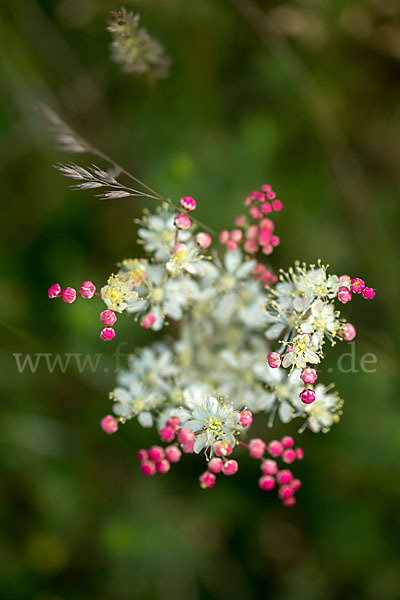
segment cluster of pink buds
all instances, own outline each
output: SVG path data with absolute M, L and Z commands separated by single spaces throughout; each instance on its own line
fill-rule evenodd
M 256 280 L 261 282 L 264 287 L 268 287 L 276 283 L 278 280 L 277 276 L 270 271 L 266 266 L 261 263 L 258 263 L 255 268 L 253 276 Z
M 110 309 L 100 312 L 100 320 L 105 326 L 100 333 L 100 338 L 105 341 L 111 341 L 115 336 L 115 331 L 113 327 L 117 319 L 115 312 Z
M 105 341 L 111 341 L 116 335 L 113 326 L 117 320 L 117 317 L 114 311 L 110 310 L 106 310 L 100 313 L 100 320 L 105 326 L 100 333 L 100 338 Z M 63 301 L 70 304 L 74 302 L 77 297 L 77 293 L 75 289 L 71 287 L 67 287 L 63 290 L 60 285 L 57 283 L 50 286 L 48 290 L 48 298 L 56 298 L 61 297 Z M 85 299 L 92 299 L 95 295 L 98 296 L 95 285 L 90 281 L 84 281 L 79 288 L 80 295 Z
M 75 301 L 77 297 L 77 293 L 75 289 L 71 287 L 61 288 L 60 284 L 57 283 L 50 286 L 48 290 L 48 297 L 51 299 L 61 297 L 64 302 L 71 304 Z M 84 281 L 81 285 L 79 291 L 82 298 L 87 299 L 92 299 L 96 292 L 96 288 L 94 284 L 90 281 Z
M 200 485 L 202 489 L 212 488 L 215 484 L 216 480 L 216 475 L 221 473 L 227 476 L 231 476 L 237 473 L 239 466 L 238 462 L 234 459 L 228 458 L 233 451 L 232 447 L 229 443 L 217 442 L 214 449 L 216 456 L 214 457 L 208 462 L 207 469 L 199 478 Z
M 228 230 L 224 230 L 220 233 L 219 237 L 219 241 L 226 246 L 226 250 L 236 250 L 243 238 L 243 232 L 239 229 L 235 229 L 230 232 Z
M 138 451 L 138 457 L 141 464 L 141 472 L 146 476 L 151 476 L 157 473 L 167 473 L 170 469 L 171 463 L 176 463 L 180 461 L 182 455 L 182 451 L 189 454 L 193 453 L 194 442 L 195 438 L 194 433 L 190 430 L 181 428 L 179 416 L 172 416 L 166 423 L 164 427 L 160 430 L 159 435 L 162 441 L 171 444 L 164 448 L 156 445 L 147 450 L 143 449 Z M 178 441 L 174 441 L 176 437 Z
M 362 294 L 363 298 L 368 299 L 373 299 L 375 295 L 375 292 L 373 288 L 367 287 L 365 283 L 361 278 L 357 277 L 352 279 L 347 275 L 343 275 L 339 278 L 339 282 L 342 284 L 338 291 L 337 297 L 339 301 L 345 304 L 351 301 L 353 293 L 358 294 Z
M 227 476 L 231 476 L 237 473 L 239 466 L 238 462 L 234 459 L 228 458 L 231 454 L 233 450 L 232 446 L 228 442 L 218 441 L 214 447 L 215 456 L 208 463 L 206 471 L 200 475 L 199 480 L 201 488 L 206 489 L 212 488 L 215 484 L 216 480 L 216 475 L 221 473 Z M 253 423 L 253 415 L 251 411 L 245 408 L 240 413 L 239 421 L 241 426 L 247 428 Z
M 288 468 L 279 469 L 275 459 L 280 458 L 282 462 L 288 465 L 305 456 L 302 448 L 294 448 L 294 441 L 292 437 L 286 435 L 281 441 L 273 440 L 268 445 L 261 439 L 251 439 L 249 445 L 239 441 L 239 445 L 247 449 L 251 457 L 261 460 L 262 475 L 259 479 L 259 487 L 265 491 L 270 491 L 278 485 L 278 495 L 285 506 L 291 506 L 295 504 L 294 494 L 301 486 L 300 480 L 296 479 Z M 171 464 L 179 462 L 182 456 L 182 452 L 189 454 L 194 453 L 195 432 L 181 427 L 179 416 L 171 416 L 159 432 L 160 440 L 168 444 L 165 448 L 156 444 L 147 449 L 140 449 L 137 454 L 142 474 L 146 476 L 152 476 L 157 473 L 164 474 L 170 470 Z M 208 461 L 207 470 L 200 475 L 199 482 L 202 489 L 209 489 L 215 486 L 217 475 L 233 476 L 238 472 L 239 466 L 237 460 L 231 458 L 233 449 L 230 443 L 218 440 L 213 447 L 214 456 Z M 118 430 L 118 424 L 114 416 L 108 415 L 101 420 L 101 427 L 105 433 L 111 434 Z M 253 415 L 251 411 L 245 408 L 240 413 L 240 426 L 249 427 L 253 421 Z M 269 458 L 264 458 L 267 451 Z
M 280 241 L 278 236 L 274 234 L 275 224 L 265 216 L 274 211 L 278 212 L 282 210 L 282 202 L 276 198 L 276 194 L 272 189 L 270 185 L 263 185 L 260 190 L 255 190 L 248 195 L 244 201 L 244 205 L 249 208 L 249 215 L 250 219 L 245 215 L 238 216 L 235 220 L 235 224 L 238 228 L 231 231 L 223 230 L 220 234 L 219 241 L 226 246 L 226 250 L 235 250 L 242 242 L 245 251 L 250 254 L 254 254 L 260 250 L 264 254 L 268 255 L 273 252 L 273 248 L 279 245 Z
M 190 218 L 187 213 L 191 213 L 196 209 L 197 205 L 196 201 L 191 197 L 183 197 L 180 201 L 180 207 L 185 212 L 179 214 L 175 217 L 174 224 L 177 230 L 187 230 L 191 228 L 192 222 Z M 195 240 L 198 247 L 204 249 L 208 248 L 211 244 L 212 240 L 211 236 L 207 233 L 203 232 L 199 232 L 196 236 Z
M 297 460 L 303 459 L 304 453 L 302 448 L 294 448 L 294 439 L 290 436 L 284 436 L 281 441 L 275 440 L 271 441 L 268 445 L 261 439 L 257 438 L 250 441 L 248 448 L 250 456 L 261 461 L 260 467 L 262 474 L 258 481 L 259 488 L 264 491 L 270 491 L 278 485 L 278 496 L 282 501 L 285 506 L 293 506 L 296 502 L 294 495 L 296 491 L 300 488 L 301 484 L 299 479 L 294 478 L 293 473 L 288 468 L 279 469 L 277 461 L 275 459 L 279 458 L 286 464 L 290 464 Z M 270 458 L 265 457 L 266 451 Z
M 143 475 L 147 476 L 151 476 L 157 473 L 164 474 L 168 472 L 171 467 L 171 463 L 178 463 L 181 457 L 181 451 L 176 445 L 172 445 L 165 448 L 153 444 L 148 450 L 144 449 L 139 450 L 137 454 L 139 460 L 141 464 L 140 468 Z
M 173 416 L 166 422 L 165 426 L 159 431 L 161 441 L 171 444 L 165 448 L 158 446 L 152 446 L 147 450 L 139 450 L 138 455 L 140 462 L 140 469 L 144 475 L 148 477 L 157 473 L 168 473 L 171 467 L 171 463 L 176 463 L 180 461 L 182 455 L 182 451 L 191 454 L 193 453 L 194 439 L 194 433 L 188 429 L 182 429 L 180 425 L 180 421 L 179 417 Z M 176 436 L 179 440 L 174 442 Z

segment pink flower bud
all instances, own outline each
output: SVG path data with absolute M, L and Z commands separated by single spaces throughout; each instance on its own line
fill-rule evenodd
M 352 298 L 352 294 L 350 290 L 349 290 L 345 287 L 340 287 L 338 293 L 338 300 L 345 304 L 346 303 L 348 303 Z
M 264 454 L 266 449 L 266 445 L 264 441 L 260 438 L 256 438 L 249 441 L 249 453 L 251 457 L 256 458 L 261 458 Z
M 252 424 L 253 420 L 253 415 L 251 411 L 247 409 L 245 409 L 240 412 L 239 423 L 244 427 L 248 427 Z
M 253 240 L 246 240 L 244 247 L 245 251 L 249 253 L 249 254 L 253 254 L 256 252 L 257 252 L 259 246 L 258 245 L 257 241 Z
M 262 263 L 258 263 L 255 268 L 254 272 L 254 276 L 256 279 L 260 279 L 266 271 L 266 267 Z
M 155 317 L 153 314 L 149 313 L 142 318 L 141 322 L 141 326 L 145 328 L 146 329 L 150 329 L 153 325 L 155 322 Z
M 293 476 L 290 470 L 286 469 L 282 469 L 284 470 L 279 471 L 276 476 L 276 479 L 279 485 L 285 485 L 290 484 L 293 479 Z
M 202 489 L 207 489 L 212 488 L 215 484 L 216 478 L 214 474 L 208 471 L 205 471 L 199 478 L 200 485 Z
M 295 505 L 296 503 L 296 499 L 292 496 L 283 500 L 283 505 L 289 507 L 291 507 Z
M 228 240 L 226 243 L 226 249 L 232 251 L 232 250 L 236 250 L 238 246 L 237 247 L 237 243 L 232 240 Z
M 230 476 L 236 474 L 237 471 L 239 466 L 237 461 L 233 459 L 229 459 L 224 463 L 223 467 L 223 471 L 224 475 Z
M 90 281 L 85 281 L 81 284 L 80 289 L 80 293 L 83 298 L 87 299 L 91 299 L 94 295 L 96 291 L 96 288 L 94 284 Z
M 261 210 L 264 215 L 268 214 L 273 211 L 272 210 L 271 204 L 268 202 L 262 203 Z
M 113 326 L 117 319 L 117 317 L 113 310 L 106 310 L 100 313 L 100 319 L 105 325 L 109 326 Z
M 193 198 L 189 197 L 183 197 L 180 201 L 180 205 L 182 209 L 188 211 L 186 212 L 191 212 L 195 210 L 197 205 L 196 202 Z
M 276 474 L 278 470 L 278 466 L 275 460 L 270 459 L 266 459 L 261 462 L 260 468 L 261 466 L 261 470 L 264 475 L 274 475 Z
M 272 190 L 271 185 L 267 184 L 265 184 L 261 186 L 261 190 L 264 192 L 268 192 Z
M 271 238 L 271 244 L 273 247 L 277 247 L 280 243 L 280 239 L 279 236 L 273 235 Z
M 267 230 L 268 229 L 264 229 L 262 230 L 261 231 L 258 240 L 258 241 L 261 246 L 265 246 L 270 244 L 271 238 L 271 231 Z
M 281 355 L 279 353 L 275 352 L 270 352 L 267 357 L 267 359 L 268 363 L 271 368 L 276 368 L 280 366 L 282 361 Z
M 217 474 L 221 472 L 223 467 L 223 462 L 221 458 L 215 457 L 210 460 L 208 464 L 208 468 L 212 473 Z
M 277 457 L 281 455 L 284 449 L 283 444 L 277 440 L 272 440 L 268 445 L 268 451 L 271 456 Z
M 165 442 L 169 442 L 173 440 L 175 436 L 175 430 L 172 428 L 167 426 L 163 428 L 162 428 L 159 433 L 160 439 Z
M 179 430 L 178 435 L 178 439 L 181 444 L 189 444 L 194 441 L 194 434 L 192 430 L 183 428 Z
M 175 217 L 175 221 L 174 222 L 177 229 L 182 230 L 188 230 L 191 226 L 191 219 L 185 214 L 180 214 Z
M 194 450 L 194 439 L 193 441 L 182 444 L 181 445 L 182 451 L 185 453 L 189 454 L 193 454 Z
M 156 472 L 156 466 L 153 461 L 146 460 L 144 461 L 143 461 L 140 467 L 140 469 L 143 475 L 147 476 L 151 476 L 155 474 Z
M 296 452 L 296 457 L 298 460 L 302 460 L 304 457 L 304 451 L 301 447 L 297 448 L 295 452 Z
M 246 227 L 247 219 L 245 215 L 241 215 L 235 218 L 235 225 L 238 227 Z
M 48 297 L 52 299 L 58 297 L 62 294 L 62 290 L 61 286 L 57 283 L 52 285 L 51 285 L 48 290 Z
M 180 418 L 177 416 L 173 416 L 166 422 L 166 426 L 170 427 L 175 430 L 177 430 L 180 426 Z
M 106 415 L 101 421 L 101 426 L 104 432 L 108 434 L 112 434 L 118 430 L 118 424 L 115 418 L 111 415 Z
M 290 485 L 282 485 L 279 490 L 278 493 L 279 498 L 283 500 L 286 500 L 292 497 L 293 495 L 293 491 Z
M 351 287 L 352 292 L 357 293 L 361 293 L 365 287 L 365 283 L 362 279 L 358 278 L 355 278 L 351 280 L 350 289 Z
M 69 303 L 73 303 L 76 299 L 77 294 L 75 289 L 70 287 L 66 287 L 62 292 L 62 298 L 64 302 Z
M 262 218 L 263 216 L 263 214 L 258 206 L 252 206 L 249 212 L 251 217 L 254 219 L 258 220 Z
M 204 232 L 200 232 L 196 235 L 195 239 L 197 246 L 203 249 L 205 249 L 209 247 L 210 246 L 212 242 L 212 238 L 211 237 L 208 233 Z
M 298 479 L 293 479 L 290 484 L 293 492 L 295 493 L 299 488 L 300 490 L 301 485 L 301 481 Z
M 180 449 L 176 446 L 168 446 L 165 450 L 165 454 L 168 461 L 172 463 L 176 463 L 180 461 L 181 457 L 182 454 Z
M 264 475 L 259 478 L 258 483 L 260 489 L 264 491 L 271 491 L 275 486 L 275 478 L 269 475 Z
M 283 206 L 282 202 L 279 200 L 274 200 L 272 203 L 272 207 L 274 211 L 278 212 L 282 210 Z
M 148 451 L 148 458 L 156 463 L 164 458 L 164 450 L 161 446 L 153 445 Z
M 266 245 L 262 248 L 262 253 L 266 255 L 270 255 L 273 251 L 273 246 L 270 244 Z
M 256 225 L 252 225 L 250 226 L 249 226 L 246 232 L 246 238 L 250 240 L 254 240 L 258 237 L 259 229 Z
M 362 292 L 362 296 L 366 299 L 373 299 L 375 295 L 375 291 L 371 288 L 366 288 L 368 287 L 364 288 Z
M 230 235 L 230 238 L 235 242 L 240 242 L 242 239 L 243 235 L 242 231 L 238 229 L 233 229 Z
M 157 472 L 163 474 L 167 473 L 170 469 L 170 464 L 168 460 L 164 459 L 162 459 L 156 463 L 156 468 Z
M 296 451 L 292 449 L 285 449 L 282 455 L 282 459 L 285 463 L 289 464 L 293 463 L 296 459 L 297 458 Z
M 356 336 L 356 331 L 354 326 L 350 323 L 346 323 L 342 328 L 339 333 L 343 340 L 348 341 L 352 341 Z
M 229 233 L 227 230 L 223 230 L 219 235 L 219 240 L 222 244 L 226 244 L 226 243 L 229 239 Z
M 310 367 L 306 367 L 302 372 L 301 376 L 300 376 L 302 381 L 306 384 L 313 384 L 317 379 L 317 373 L 315 369 Z
M 270 219 L 263 219 L 260 224 L 261 230 L 266 231 L 270 231 L 268 232 L 272 233 L 275 227 L 275 226 L 272 220 Z
M 284 448 L 289 448 L 293 447 L 294 443 L 294 441 L 293 437 L 289 436 L 284 436 L 281 441 Z
M 229 456 L 232 452 L 232 447 L 229 443 L 220 441 L 217 441 L 214 447 L 214 450 L 217 455 L 218 456 L 222 457 Z
M 315 400 L 315 393 L 313 390 L 309 389 L 304 389 L 299 395 L 303 403 L 308 404 L 312 404 Z
M 105 341 L 109 341 L 113 339 L 115 336 L 115 330 L 111 327 L 106 327 L 101 330 L 100 335 L 101 339 Z
M 138 450 L 137 455 L 139 461 L 142 462 L 148 458 L 147 450 L 143 449 L 139 449 L 141 450 Z

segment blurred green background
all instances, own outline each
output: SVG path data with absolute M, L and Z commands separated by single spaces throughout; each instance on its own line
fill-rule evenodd
M 105 0 L 18 0 L 1 3 L 0 151 L 1 155 L 1 373 L 0 598 L 7 600 L 51 600 L 268 598 L 274 600 L 400 599 L 400 495 L 399 476 L 400 430 L 397 347 L 399 338 L 400 6 L 393 0 L 299 0 L 290 2 L 239 0 L 145 0 L 125 5 L 141 12 L 143 23 L 162 43 L 173 61 L 170 77 L 151 85 L 123 74 L 109 58 L 109 35 L 105 30 L 108 11 L 119 6 Z M 151 434 L 130 422 L 114 436 L 104 436 L 98 422 L 109 410 L 108 392 L 114 385 L 115 344 L 105 345 L 98 337 L 98 310 L 85 301 L 72 306 L 47 301 L 46 290 L 51 282 L 76 286 L 85 278 L 101 285 L 118 260 L 136 255 L 134 219 L 144 206 L 132 198 L 101 203 L 91 192 L 71 192 L 51 164 L 71 158 L 55 150 L 33 105 L 37 99 L 49 103 L 85 136 L 169 198 L 193 195 L 199 203 L 198 217 L 218 230 L 230 226 L 247 191 L 271 182 L 285 206 L 276 220 L 281 245 L 272 256 L 273 267 L 286 267 L 296 259 L 311 261 L 321 257 L 337 273 L 359 274 L 378 291 L 374 303 L 355 302 L 343 312 L 357 326 L 356 373 L 340 373 L 335 366 L 342 347 L 331 352 L 322 377 L 326 384 L 333 379 L 346 403 L 343 419 L 328 435 L 302 434 L 307 459 L 295 469 L 304 482 L 295 509 L 284 509 L 274 496 L 257 490 L 257 465 L 243 457 L 239 474 L 204 493 L 196 482 L 203 465 L 189 456 L 167 476 L 146 480 L 139 474 L 135 450 L 152 442 Z M 13 353 L 105 353 L 100 372 L 79 374 L 75 366 L 49 373 L 43 363 L 35 373 L 18 373 Z M 126 319 L 117 339 L 131 350 L 150 338 Z M 363 353 L 377 355 L 377 372 L 367 374 L 358 369 Z M 296 433 L 295 424 L 276 432 Z M 258 433 L 265 433 L 265 421 L 259 420 Z

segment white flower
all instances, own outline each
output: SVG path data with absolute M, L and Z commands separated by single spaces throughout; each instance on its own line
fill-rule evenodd
M 287 423 L 296 417 L 302 414 L 299 410 L 303 404 L 299 399 L 299 395 L 304 386 L 300 378 L 300 371 L 296 369 L 288 375 L 286 371 L 282 368 L 274 369 L 276 379 L 269 387 L 270 404 L 268 408 L 271 412 L 270 417 L 271 426 L 277 410 L 280 419 L 283 423 Z
M 166 269 L 174 276 L 182 275 L 185 271 L 193 275 L 200 273 L 199 263 L 203 261 L 204 257 L 195 246 L 191 247 L 180 243 L 174 250 L 167 263 L 166 264 Z
M 312 334 L 312 342 L 318 347 L 320 347 L 326 334 L 331 341 L 332 341 L 339 331 L 341 324 L 337 318 L 337 314 L 332 304 L 317 298 L 312 304 L 310 308 L 310 313 L 306 320 L 300 324 L 300 332 Z
M 178 374 L 179 370 L 175 362 L 173 353 L 168 345 L 159 341 L 151 347 L 145 347 L 137 354 L 129 356 L 129 371 L 119 376 L 119 381 L 122 381 L 123 377 L 127 377 L 129 386 L 129 377 L 142 381 L 145 385 L 155 387 L 162 387 L 167 394 L 170 388 L 169 381 Z
M 150 411 L 164 400 L 160 390 L 150 390 L 142 385 L 142 383 L 136 380 L 132 380 L 129 389 L 118 387 L 111 392 L 110 396 L 114 401 L 113 412 L 120 417 L 121 421 L 125 422 L 127 420 L 137 416 L 140 424 L 145 427 L 151 427 L 153 424 L 153 419 Z
M 300 297 L 296 296 L 296 289 L 294 283 L 289 280 L 283 280 L 267 290 L 267 294 L 266 317 L 269 324 L 266 331 L 265 335 L 267 339 L 273 340 L 281 337 L 285 330 L 287 330 L 284 339 L 286 342 L 294 331 L 295 331 L 301 322 L 302 316 L 303 304 Z
M 251 277 L 256 265 L 256 260 L 243 260 L 243 255 L 240 249 L 231 251 L 227 251 L 224 256 L 225 270 L 221 267 L 221 273 L 219 278 L 216 282 L 217 290 L 217 301 L 214 313 L 216 319 L 223 323 L 230 321 L 233 317 L 237 317 L 241 322 L 249 328 L 264 328 L 267 319 L 264 308 L 266 298 L 266 294 L 259 282 L 252 279 Z
M 196 297 L 198 289 L 196 282 L 188 278 L 167 279 L 164 265 L 148 265 L 146 284 L 140 289 L 141 297 L 135 303 L 131 304 L 127 310 L 134 313 L 150 313 L 156 318 L 151 328 L 156 331 L 160 330 L 163 327 L 166 316 L 175 320 L 181 320 L 184 312 L 190 302 Z
M 148 253 L 153 254 L 156 260 L 163 262 L 168 260 L 175 244 L 175 236 L 176 230 L 174 222 L 176 214 L 170 207 L 163 205 L 153 215 L 148 211 L 144 211 L 144 216 L 142 220 L 138 221 L 141 226 L 137 232 L 145 249 Z M 179 241 L 185 242 L 191 238 L 191 233 L 188 231 L 181 231 L 179 234 Z
M 320 361 L 320 356 L 318 352 L 317 347 L 313 345 L 311 338 L 309 334 L 301 334 L 294 337 L 291 343 L 287 344 L 289 348 L 282 361 L 282 365 L 285 369 L 290 366 L 294 367 L 295 366 L 299 369 L 304 369 L 307 365 L 307 363 L 318 364 Z
M 339 421 L 342 410 L 343 402 L 336 392 L 331 392 L 330 388 L 322 384 L 317 384 L 314 389 L 316 397 L 315 401 L 311 404 L 305 406 L 299 399 L 298 402 L 304 405 L 300 409 L 306 417 L 306 422 L 309 428 L 314 432 L 327 432 L 333 424 Z
M 279 338 L 286 329 L 284 341 L 288 341 L 294 332 L 302 331 L 301 326 L 306 317 L 307 312 L 314 301 L 332 299 L 336 296 L 340 285 L 339 278 L 335 275 L 327 275 L 327 268 L 319 263 L 318 268 L 312 267 L 308 268 L 305 264 L 296 264 L 294 268 L 292 267 L 286 272 L 281 271 L 280 282 L 267 291 L 268 297 L 266 309 L 268 321 L 272 324 L 267 328 L 266 337 L 271 340 Z
M 135 283 L 130 280 L 126 280 L 122 275 L 119 274 L 115 275 L 111 275 L 108 280 L 107 285 L 102 288 L 100 294 L 108 309 L 121 313 L 135 303 L 138 297 L 138 293 L 134 289 Z
M 265 388 L 265 383 L 271 383 L 276 377 L 274 370 L 270 369 L 265 358 L 268 351 L 265 343 L 262 339 L 260 344 L 254 344 L 251 349 L 234 352 L 227 347 L 219 353 L 220 361 L 214 367 L 213 378 L 217 385 L 218 390 L 230 400 L 237 409 L 245 406 L 253 412 L 268 410 L 270 403 L 270 397 Z
M 186 407 L 192 410 L 198 407 L 203 405 L 206 398 L 211 395 L 211 387 L 206 383 L 197 383 L 188 386 L 183 392 L 183 401 Z
M 230 405 L 218 400 L 214 397 L 207 397 L 202 405 L 196 407 L 192 414 L 192 418 L 184 423 L 183 427 L 192 430 L 195 434 L 194 452 L 199 453 L 203 448 L 212 450 L 213 446 L 218 441 L 229 443 L 233 448 L 236 443 L 235 434 L 239 433 L 240 428 L 239 421 L 239 413 Z

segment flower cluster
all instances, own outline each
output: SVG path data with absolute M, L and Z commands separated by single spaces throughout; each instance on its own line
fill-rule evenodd
M 264 414 L 270 427 L 277 415 L 284 424 L 296 419 L 302 420 L 298 430 L 327 431 L 340 418 L 343 402 L 330 385 L 315 384 L 327 341 L 332 345 L 341 340 L 350 341 L 357 335 L 354 326 L 341 317 L 338 306 L 347 303 L 356 294 L 371 300 L 375 292 L 360 279 L 328 274 L 327 266 L 298 264 L 276 276 L 271 267 L 260 261 L 279 244 L 274 223 L 265 215 L 282 210 L 282 204 L 268 184 L 244 198 L 250 215 L 237 217 L 234 231 L 223 231 L 219 237 L 222 247 L 213 249 L 211 234 L 199 230 L 192 214 L 197 208 L 195 199 L 185 196 L 180 200 L 179 211 L 167 200 L 154 212 L 145 211 L 138 221 L 138 240 L 147 257 L 124 259 L 98 292 L 89 280 L 79 288 L 82 298 L 99 298 L 104 304 L 100 319 L 103 325 L 100 336 L 105 342 L 114 338 L 117 314 L 131 315 L 143 328 L 158 331 L 170 323 L 175 335 L 139 350 L 129 357 L 127 368 L 118 374 L 117 385 L 110 395 L 113 405 L 113 415 L 106 415 L 101 424 L 105 433 L 114 433 L 120 424 L 135 418 L 142 427 L 155 427 L 161 441 L 167 446 L 155 445 L 138 453 L 142 473 L 147 476 L 168 472 L 172 464 L 179 462 L 183 454 L 203 454 L 208 468 L 198 477 L 202 489 L 213 488 L 218 474 L 232 476 L 238 471 L 239 463 L 232 455 L 236 449 L 245 448 L 251 456 L 260 460 L 261 475 L 258 484 L 262 491 L 277 489 L 284 506 L 292 506 L 301 483 L 286 466 L 303 457 L 302 448 L 294 449 L 294 439 L 286 435 L 281 441 L 256 438 L 245 442 L 256 413 Z M 61 297 L 67 303 L 73 303 L 77 296 L 75 289 L 53 284 L 48 293 L 50 298 Z
M 353 325 L 340 318 L 340 311 L 336 310 L 335 300 L 345 304 L 351 300 L 353 293 L 360 294 L 366 299 L 372 299 L 375 295 L 374 289 L 366 287 L 364 280 L 357 277 L 352 279 L 347 275 L 338 276 L 328 274 L 327 267 L 318 262 L 318 266 L 297 263 L 287 272 L 281 271 L 279 284 L 269 289 L 266 309 L 269 323 L 266 333 L 267 340 L 275 340 L 280 338 L 281 350 L 270 352 L 268 356 L 268 364 L 273 370 L 282 367 L 295 371 L 305 386 L 300 393 L 300 400 L 305 404 L 313 404 L 317 396 L 313 386 L 318 377 L 316 369 L 309 365 L 318 365 L 323 358 L 323 347 L 327 339 L 333 346 L 337 339 L 352 341 L 357 334 Z M 339 407 L 342 403 L 338 400 L 332 404 Z M 330 426 L 328 422 L 322 429 Z
M 219 241 L 226 246 L 226 250 L 234 250 L 242 244 L 245 252 L 253 255 L 260 251 L 266 255 L 270 255 L 275 247 L 279 245 L 280 241 L 279 237 L 274 232 L 275 225 L 272 220 L 266 216 L 274 211 L 278 212 L 282 210 L 283 205 L 281 201 L 276 198 L 276 194 L 269 184 L 261 186 L 261 190 L 254 190 L 244 199 L 244 206 L 248 208 L 248 216 L 244 215 L 239 215 L 235 220 L 235 224 L 237 228 L 231 231 L 223 230 L 219 236 Z

